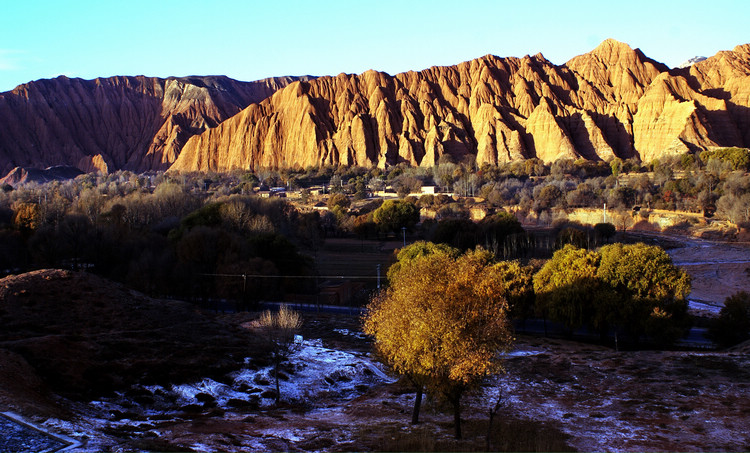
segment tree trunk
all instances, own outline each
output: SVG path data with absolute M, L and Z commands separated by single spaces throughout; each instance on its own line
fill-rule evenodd
M 413 410 L 411 423 L 414 425 L 418 423 L 420 410 L 423 393 L 423 385 L 416 385 L 417 388 L 415 402 Z
M 486 440 L 486 446 L 485 451 L 491 451 L 491 441 L 493 424 L 495 416 L 498 413 L 502 406 L 502 396 L 498 396 L 498 398 L 494 406 L 495 407 L 490 408 L 489 413 L 488 427 L 487 431 Z
M 486 444 L 485 451 L 490 451 L 491 441 L 492 430 L 495 413 L 495 411 L 494 410 L 490 410 L 489 415 L 488 426 L 486 438 Z
M 280 358 L 277 353 L 275 360 L 275 389 L 276 387 L 275 403 L 278 407 L 278 405 L 280 401 L 280 389 L 279 376 Z
M 455 435 L 455 439 L 459 440 L 462 439 L 461 426 L 460 401 L 460 395 L 452 397 L 452 401 L 454 412 L 454 421 Z
M 615 331 L 615 348 L 618 353 L 619 351 L 619 345 L 618 332 L 616 328 Z
M 606 327 L 600 327 L 599 331 L 600 341 L 603 345 L 608 343 L 607 342 L 607 335 L 609 331 L 610 330 Z

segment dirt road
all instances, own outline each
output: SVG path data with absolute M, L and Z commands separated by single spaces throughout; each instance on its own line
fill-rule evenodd
M 750 291 L 750 245 L 743 243 L 734 243 L 718 242 L 692 238 L 686 238 L 683 247 L 668 250 L 675 264 L 682 268 L 691 275 L 693 289 L 689 297 L 694 300 L 715 303 L 722 303 L 729 296 L 740 291 Z

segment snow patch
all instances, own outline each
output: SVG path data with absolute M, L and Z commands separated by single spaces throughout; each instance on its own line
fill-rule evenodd
M 687 68 L 699 62 L 703 61 L 707 59 L 707 57 L 703 56 L 696 56 L 687 60 L 679 65 L 678 68 Z
M 208 378 L 193 383 L 174 385 L 166 387 L 155 385 L 133 387 L 130 391 L 119 392 L 113 397 L 91 402 L 81 408 L 81 413 L 86 413 L 87 424 L 85 428 L 72 423 L 54 419 L 48 420 L 45 425 L 70 433 L 73 438 L 87 439 L 86 452 L 110 449 L 106 441 L 95 441 L 100 431 L 121 427 L 143 427 L 142 432 L 149 431 L 158 435 L 146 418 L 160 419 L 163 415 L 173 419 L 182 417 L 187 405 L 192 410 L 202 411 L 217 407 L 229 413 L 237 410 L 242 401 L 253 407 L 272 407 L 275 402 L 275 382 L 273 366 L 253 370 L 248 359 L 245 367 L 226 376 L 224 383 Z M 358 397 L 371 387 L 394 382 L 398 380 L 387 375 L 382 365 L 366 354 L 325 348 L 320 339 L 302 341 L 290 356 L 282 370 L 288 376 L 280 376 L 280 400 L 312 406 L 319 405 L 322 399 L 338 401 L 336 407 L 341 408 L 341 402 Z M 286 429 L 262 431 L 263 437 L 272 437 L 297 442 L 313 434 L 295 430 Z M 309 416 L 325 420 L 338 415 L 335 411 L 327 408 L 320 408 L 311 412 Z M 199 451 L 207 451 L 213 448 L 197 442 L 190 447 Z
M 206 452 L 215 451 L 215 447 L 211 445 L 199 443 L 193 443 L 190 448 L 194 451 L 202 452 Z
M 369 338 L 363 333 L 357 331 L 353 332 L 348 329 L 334 329 L 334 332 L 338 333 L 345 336 L 352 336 L 358 339 L 365 339 Z
M 304 439 L 304 434 L 300 435 L 297 430 L 289 429 L 266 429 L 259 432 L 265 436 L 263 437 L 271 437 L 278 438 L 293 442 L 298 442 Z
M 536 350 L 521 350 L 516 350 L 501 354 L 501 357 L 506 358 L 525 357 L 529 356 L 533 356 L 545 353 L 544 351 Z
M 296 364 L 294 378 L 280 383 L 281 397 L 288 400 L 308 402 L 314 401 L 321 396 L 338 396 L 344 398 L 354 397 L 362 393 L 368 386 L 396 381 L 387 376 L 375 363 L 368 358 L 349 352 L 325 348 L 320 340 L 303 342 L 302 347 L 290 357 L 290 362 Z
M 723 307 L 723 305 L 695 300 L 691 299 L 688 299 L 688 305 L 689 309 L 700 311 L 703 311 L 718 315 Z

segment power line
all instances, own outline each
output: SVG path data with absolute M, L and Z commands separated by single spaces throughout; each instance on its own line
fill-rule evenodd
M 225 277 L 248 278 L 290 278 L 313 279 L 378 279 L 378 276 L 365 276 L 361 275 L 355 276 L 320 276 L 298 275 L 271 275 L 249 274 L 221 274 L 203 273 L 198 275 L 204 276 Z

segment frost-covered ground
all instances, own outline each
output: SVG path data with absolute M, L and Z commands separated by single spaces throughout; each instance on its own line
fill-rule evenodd
M 329 451 L 382 450 L 388 446 L 366 441 L 385 432 L 412 433 L 409 421 L 414 392 L 391 377 L 367 352 L 360 333 L 342 328 L 337 330 L 336 346 L 317 339 L 305 340 L 291 357 L 281 380 L 281 406 L 274 405 L 274 379 L 270 368 L 247 366 L 220 379 L 203 379 L 192 383 L 172 386 L 140 386 L 109 398 L 75 406 L 78 420 L 49 419 L 42 424 L 53 431 L 62 432 L 82 444 L 75 451 L 192 449 L 199 451 Z M 656 351 L 616 352 L 603 347 L 543 338 L 521 337 L 515 350 L 505 355 L 507 373 L 488 382 L 480 391 L 466 395 L 463 401 L 465 419 L 482 420 L 499 398 L 503 405 L 498 417 L 544 423 L 569 435 L 568 443 L 579 451 L 746 451 L 750 449 L 750 356 L 745 352 L 664 352 Z M 451 413 L 428 398 L 424 403 L 421 427 L 436 438 L 451 438 Z
M 720 312 L 724 305 L 720 303 L 710 302 L 706 302 L 688 299 L 688 308 L 692 311 L 696 313 L 700 313 L 706 316 L 710 316 L 714 317 L 718 316 Z
M 249 412 L 260 412 L 275 406 L 275 381 L 272 367 L 256 368 L 247 367 L 230 374 L 221 382 L 207 378 L 195 383 L 169 386 L 138 386 L 127 392 L 118 393 L 115 397 L 98 400 L 78 407 L 83 421 L 75 422 L 49 419 L 43 425 L 66 433 L 83 444 L 79 451 L 99 451 L 115 447 L 119 441 L 113 438 L 122 436 L 145 439 L 171 437 L 177 427 L 196 419 L 207 419 L 233 421 L 246 418 Z M 332 418 L 339 406 L 367 392 L 370 388 L 394 382 L 394 378 L 385 373 L 382 365 L 372 360 L 368 354 L 330 349 L 323 346 L 321 340 L 305 340 L 300 343 L 290 357 L 280 378 L 280 392 L 283 405 L 304 409 L 311 420 Z M 244 438 L 252 441 L 241 444 L 251 448 L 262 448 L 264 439 L 284 439 L 292 444 L 315 434 L 315 428 L 300 428 L 290 425 L 283 428 L 266 426 L 258 427 L 248 421 Z M 216 445 L 193 442 L 189 446 L 198 451 L 217 450 Z
M 748 451 L 750 445 L 750 378 L 748 353 L 698 352 L 663 352 L 653 351 L 619 352 L 592 346 L 536 339 L 532 341 L 534 349 L 546 349 L 545 353 L 527 357 L 509 358 L 506 365 L 508 373 L 497 380 L 496 386 L 488 386 L 484 392 L 484 399 L 495 400 L 500 396 L 505 403 L 505 410 L 517 416 L 554 423 L 571 436 L 570 444 L 580 451 Z

